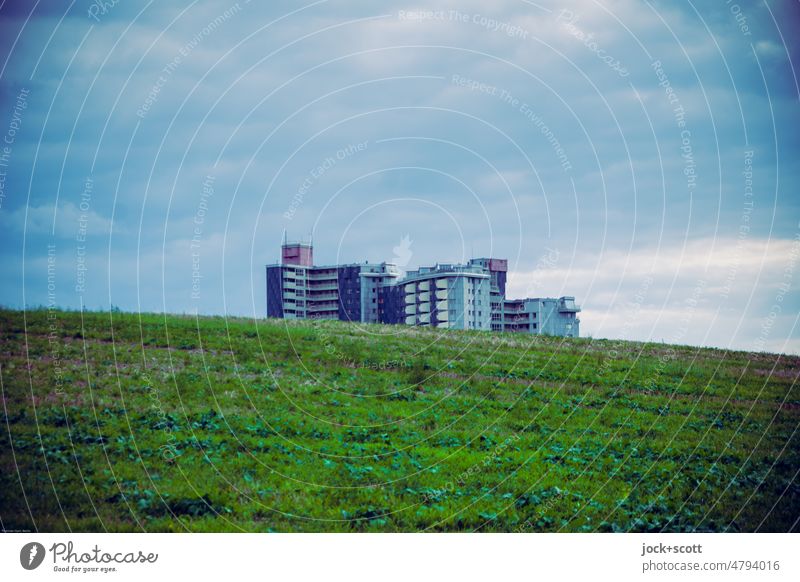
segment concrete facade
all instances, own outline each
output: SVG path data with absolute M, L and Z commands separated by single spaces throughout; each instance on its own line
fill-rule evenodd
M 282 250 L 282 263 L 266 266 L 267 288 L 267 316 L 291 319 L 338 319 L 348 321 L 379 323 L 378 307 L 379 287 L 383 285 L 391 285 L 400 274 L 392 264 L 358 264 L 323 266 L 311 266 L 313 251 L 309 243 L 284 243 Z
M 398 285 L 403 288 L 405 324 L 456 329 L 491 329 L 490 276 L 484 269 L 476 266 L 452 265 L 444 264 L 408 272 L 405 278 Z
M 579 329 L 580 321 L 577 316 L 581 309 L 575 303 L 574 297 L 566 296 L 558 298 L 540 298 L 508 299 L 504 301 L 502 317 L 502 331 L 570 337 L 579 337 Z
M 502 315 L 503 307 L 503 302 L 505 298 L 507 277 L 507 260 L 503 259 L 485 258 L 478 258 L 469 260 L 469 266 L 477 266 L 488 272 L 490 276 L 490 287 L 491 319 L 490 326 L 493 331 L 503 331 Z

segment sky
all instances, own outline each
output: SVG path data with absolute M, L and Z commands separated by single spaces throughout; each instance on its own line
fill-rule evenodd
M 316 264 L 393 261 L 405 269 L 484 256 L 508 258 L 510 297 L 573 295 L 582 308 L 580 335 L 800 354 L 800 195 L 800 87 L 798 80 L 800 5 L 796 2 L 606 0 L 602 1 L 310 2 L 76 0 L 72 2 L 4 1 L 0 6 L 0 305 L 16 308 L 44 306 L 135 311 L 266 316 L 264 265 L 277 261 L 284 232 L 292 240 L 313 238 Z

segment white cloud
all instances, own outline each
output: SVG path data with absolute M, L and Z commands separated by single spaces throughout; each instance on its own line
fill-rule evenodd
M 509 296 L 546 296 L 575 295 L 578 303 L 583 304 L 582 333 L 603 337 L 663 340 L 674 343 L 771 350 L 797 350 L 800 344 L 792 337 L 798 293 L 800 274 L 795 272 L 800 263 L 800 241 L 787 239 L 750 239 L 708 238 L 658 248 L 641 247 L 625 252 L 613 250 L 599 254 L 579 256 L 568 266 L 562 252 L 553 266 L 531 271 L 509 273 Z M 775 321 L 767 326 L 766 321 L 774 304 L 782 305 Z M 788 283 L 794 285 L 787 291 L 784 286 Z
M 771 59 L 782 59 L 786 57 L 786 48 L 774 41 L 766 40 L 761 40 L 756 42 L 754 46 L 757 53 L 760 57 Z

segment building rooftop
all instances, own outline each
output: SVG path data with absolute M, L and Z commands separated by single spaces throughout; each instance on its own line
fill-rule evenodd
M 421 267 L 416 270 L 406 272 L 406 279 L 414 278 L 429 275 L 435 275 L 449 273 L 483 275 L 488 276 L 486 269 L 477 265 L 445 264 L 437 264 L 433 266 Z

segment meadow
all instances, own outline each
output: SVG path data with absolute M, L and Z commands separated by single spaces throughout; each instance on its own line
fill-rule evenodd
M 0 526 L 7 531 L 27 531 L 490 532 L 576 532 L 799 531 L 800 393 L 800 357 L 584 338 L 574 339 L 356 324 L 333 321 L 304 322 L 110 312 L 41 311 L 0 310 L 0 384 L 3 406 L 0 440 Z

